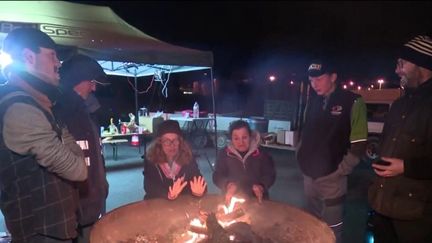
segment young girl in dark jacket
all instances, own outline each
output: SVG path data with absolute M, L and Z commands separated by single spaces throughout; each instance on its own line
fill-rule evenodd
M 260 202 L 262 198 L 269 198 L 268 189 L 274 184 L 276 175 L 273 159 L 266 152 L 259 149 L 260 134 L 256 132 L 252 132 L 248 123 L 242 120 L 234 121 L 230 126 L 229 131 L 231 138 L 231 143 L 223 150 L 218 155 L 212 181 L 225 193 L 227 201 L 237 192 L 242 192 L 257 197 Z

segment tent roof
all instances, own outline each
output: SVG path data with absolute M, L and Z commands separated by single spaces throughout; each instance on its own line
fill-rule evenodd
M 73 50 L 92 57 L 99 61 L 108 74 L 127 76 L 141 76 L 152 75 L 158 70 L 177 72 L 196 70 L 212 67 L 213 63 L 213 57 L 211 52 L 195 50 L 166 43 L 144 33 L 130 25 L 118 16 L 108 7 L 73 3 L 62 1 L 0 1 L 0 41 L 2 41 L 10 30 L 17 27 L 29 26 L 38 28 L 52 37 L 57 44 L 65 46 L 67 50 Z

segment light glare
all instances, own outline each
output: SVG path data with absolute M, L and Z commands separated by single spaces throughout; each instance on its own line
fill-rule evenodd
M 0 66 L 3 67 L 4 67 L 12 63 L 12 59 L 10 55 L 4 52 L 0 51 Z

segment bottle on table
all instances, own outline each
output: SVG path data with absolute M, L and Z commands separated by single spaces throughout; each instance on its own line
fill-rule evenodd
M 197 102 L 195 102 L 193 108 L 193 118 L 199 118 L 199 106 Z

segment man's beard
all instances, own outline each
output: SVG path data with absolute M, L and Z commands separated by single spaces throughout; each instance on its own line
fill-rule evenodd
M 402 78 L 401 76 L 400 83 L 400 87 L 404 89 L 405 88 L 407 88 L 408 80 L 404 75 Z

